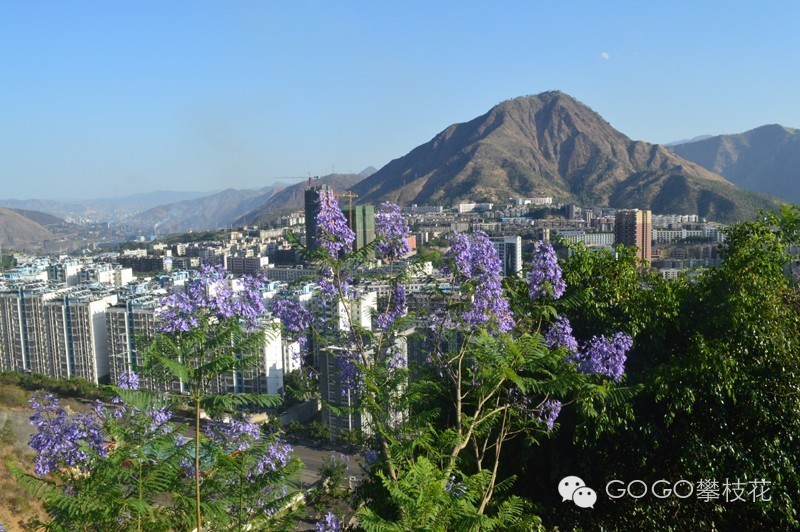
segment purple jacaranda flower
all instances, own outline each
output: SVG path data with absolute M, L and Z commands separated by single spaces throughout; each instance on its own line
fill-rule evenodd
M 138 376 L 133 370 L 127 370 L 122 372 L 119 376 L 117 380 L 117 384 L 118 388 L 132 390 L 139 390 L 139 380 Z
M 377 253 L 389 261 L 404 257 L 411 251 L 408 239 L 410 231 L 402 216 L 400 207 L 390 202 L 385 202 L 380 204 L 378 212 L 375 215 L 375 231 L 378 241 L 376 249 Z
M 322 520 L 318 521 L 315 526 L 315 532 L 341 532 L 341 525 L 337 517 L 331 511 L 325 514 Z
M 169 432 L 169 428 L 168 424 L 172 417 L 172 413 L 168 407 L 158 408 L 154 406 L 150 408 L 148 416 L 151 421 L 150 431 L 155 432 L 159 431 L 165 433 Z
M 579 371 L 586 374 L 600 374 L 609 377 L 616 382 L 620 381 L 623 374 L 628 350 L 632 347 L 633 343 L 632 337 L 623 332 L 619 332 L 609 338 L 602 336 L 595 336 L 584 346 L 583 350 L 568 359 L 577 363 Z
M 288 464 L 291 459 L 292 447 L 288 443 L 277 441 L 268 447 L 267 451 L 259 458 L 256 465 L 256 470 L 260 476 L 268 472 L 274 472 Z
M 312 314 L 298 303 L 294 301 L 283 299 L 273 299 L 270 303 L 269 307 L 272 313 L 279 319 L 286 330 L 292 333 L 305 332 L 310 326 L 313 318 Z
M 364 456 L 365 468 L 369 468 L 376 463 L 379 457 L 378 451 L 374 449 L 369 448 L 364 451 Z
M 230 319 L 237 319 L 250 329 L 256 327 L 259 318 L 265 310 L 261 289 L 266 280 L 263 274 L 244 276 L 233 284 L 222 267 L 203 265 L 196 276 L 188 283 L 186 292 L 176 292 L 163 299 L 158 314 L 157 331 L 163 333 L 183 333 L 198 327 L 203 319 L 222 321 Z
M 396 319 L 406 314 L 407 312 L 406 293 L 404 285 L 398 283 L 393 286 L 387 310 L 378 315 L 376 321 L 377 327 L 385 331 L 390 329 L 394 323 Z
M 337 200 L 332 190 L 320 190 L 318 194 L 319 209 L 316 216 L 316 224 L 317 228 L 316 245 L 326 250 L 334 257 L 338 257 L 339 252 L 351 249 L 356 235 L 349 226 L 344 214 L 339 207 Z
M 454 268 L 446 267 L 442 271 L 452 275 L 454 284 L 459 285 L 469 284 L 472 288 L 472 307 L 461 315 L 463 322 L 473 329 L 478 327 L 494 324 L 500 332 L 509 332 L 514 326 L 513 315 L 507 300 L 503 297 L 501 283 L 502 265 L 497 250 L 485 233 L 478 231 L 470 235 L 456 233 L 450 238 L 451 246 L 445 257 L 453 262 Z
M 340 270 L 336 276 L 330 268 L 324 268 L 321 272 L 321 277 L 318 282 L 321 295 L 326 299 L 331 299 L 339 297 L 340 293 L 345 296 L 349 293 L 353 279 L 346 270 Z
M 388 355 L 388 367 L 391 369 L 398 369 L 405 368 L 408 362 L 406 354 L 402 350 L 398 349 L 390 349 Z
M 557 400 L 547 400 L 540 408 L 536 418 L 540 423 L 544 423 L 547 427 L 547 431 L 552 431 L 556 420 L 562 407 L 562 403 Z
M 355 359 L 356 354 L 348 350 L 340 350 L 335 352 L 330 355 L 335 357 L 335 361 L 338 372 L 338 376 L 341 387 L 341 393 L 344 397 L 349 393 L 358 393 L 361 389 L 363 384 L 361 372 Z
M 548 295 L 555 299 L 559 299 L 563 294 L 566 288 L 566 284 L 562 277 L 562 271 L 558 263 L 558 259 L 552 246 L 548 243 L 539 240 L 534 246 L 531 269 L 528 274 L 529 290 L 530 296 L 535 299 L 539 299 Z
M 106 456 L 106 452 L 100 426 L 95 416 L 88 414 L 71 417 L 59 406 L 59 401 L 50 394 L 34 394 L 29 401 L 34 413 L 29 422 L 36 427 L 37 433 L 30 438 L 29 445 L 38 453 L 35 462 L 35 474 L 43 476 L 62 467 L 79 467 L 84 465 L 93 455 Z
M 573 354 L 578 352 L 578 344 L 572 333 L 571 325 L 568 319 L 564 316 L 558 316 L 545 335 L 545 339 L 547 344 L 550 348 L 555 349 L 562 347 L 566 349 L 569 353 Z
M 455 267 L 455 272 L 448 266 L 442 269 L 443 273 L 447 274 L 451 274 L 455 277 L 467 278 L 471 277 L 472 269 L 472 248 L 470 239 L 468 235 L 464 233 L 454 233 L 450 239 L 450 247 L 445 257 L 453 260 Z
M 210 436 L 216 441 L 220 442 L 226 447 L 234 450 L 243 451 L 249 448 L 254 442 L 260 438 L 261 434 L 259 426 L 245 419 L 232 419 L 228 422 L 214 423 Z

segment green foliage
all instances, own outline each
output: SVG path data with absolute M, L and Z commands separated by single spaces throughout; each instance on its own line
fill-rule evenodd
M 0 444 L 7 445 L 11 445 L 15 443 L 16 439 L 12 428 L 11 419 L 7 419 L 6 421 L 0 429 Z
M 331 437 L 331 432 L 329 426 L 317 420 L 309 422 L 308 428 L 306 432 L 307 436 L 313 440 L 320 442 L 329 441 Z
M 338 457 L 332 454 L 330 457 L 323 458 L 322 463 L 318 471 L 320 480 L 321 489 L 323 493 L 334 498 L 341 498 L 345 492 L 343 485 L 348 467 L 349 459 L 345 456 Z
M 29 391 L 46 390 L 63 397 L 68 397 L 80 399 L 100 399 L 107 400 L 111 397 L 108 393 L 94 384 L 82 378 L 59 379 L 35 373 L 9 372 L 1 372 L 0 377 L 0 384 L 11 384 L 19 386 Z
M 4 270 L 16 267 L 17 262 L 13 255 L 4 253 L 0 254 L 0 270 Z
M 800 463 L 796 436 L 800 431 L 800 343 L 800 301 L 790 266 L 789 246 L 796 243 L 800 218 L 797 207 L 785 207 L 780 214 L 763 215 L 761 221 L 740 223 L 728 229 L 721 267 L 708 269 L 692 282 L 685 280 L 666 282 L 655 277 L 622 276 L 610 257 L 585 257 L 583 250 L 567 262 L 566 274 L 572 281 L 570 290 L 589 290 L 597 303 L 588 306 L 582 319 L 599 327 L 611 327 L 627 322 L 637 338 L 629 360 L 628 379 L 644 386 L 630 404 L 612 408 L 612 415 L 589 430 L 569 430 L 582 449 L 576 452 L 565 433 L 543 449 L 551 462 L 561 464 L 561 472 L 580 471 L 582 478 L 593 478 L 598 486 L 612 479 L 690 480 L 716 479 L 720 484 L 719 500 L 647 498 L 646 504 L 628 497 L 616 500 L 613 505 L 598 505 L 584 525 L 623 530 L 655 529 L 676 530 L 689 526 L 707 529 L 794 529 L 800 525 L 795 494 L 800 492 Z M 747 482 L 762 479 L 769 483 L 768 501 L 746 497 L 746 502 L 726 502 L 722 485 L 726 480 Z M 556 506 L 546 509 L 548 521 L 558 525 L 576 525 L 575 514 Z M 545 501 L 548 496 L 543 490 L 532 490 Z

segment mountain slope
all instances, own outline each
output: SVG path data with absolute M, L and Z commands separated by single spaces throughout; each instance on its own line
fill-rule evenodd
M 304 192 L 309 183 L 305 180 L 277 192 L 261 205 L 238 218 L 233 225 L 259 225 L 277 217 L 281 214 L 302 209 L 304 205 Z M 312 180 L 312 185 L 326 184 L 331 186 L 335 192 L 345 191 L 360 181 L 364 178 L 361 174 L 331 174 Z
M 673 152 L 727 178 L 736 185 L 745 189 L 774 195 L 795 203 L 800 203 L 800 130 L 788 128 L 778 125 L 767 125 L 739 134 L 717 136 L 702 140 L 669 147 Z
M 248 190 L 227 189 L 212 195 L 163 205 L 149 209 L 135 216 L 135 222 L 131 225 L 143 230 L 152 230 L 160 234 L 196 230 L 215 229 L 233 224 L 240 217 L 243 212 L 247 212 L 265 203 L 275 192 L 278 188 L 269 186 L 258 190 Z
M 22 249 L 32 245 L 36 247 L 46 240 L 50 240 L 54 238 L 53 234 L 41 225 L 15 211 L 4 208 L 0 208 L 0 244 L 4 247 L 14 247 Z
M 740 191 L 722 177 L 677 156 L 662 146 L 632 140 L 615 129 L 598 114 L 564 93 L 550 92 L 506 101 L 470 122 L 452 125 L 405 156 L 394 160 L 352 188 L 363 204 L 387 200 L 402 204 L 453 203 L 459 200 L 486 201 L 503 201 L 512 196 L 551 195 L 558 201 L 571 201 L 600 206 L 650 208 L 655 212 L 690 212 L 720 220 L 740 219 L 751 215 L 754 208 L 768 208 L 774 204 L 771 199 Z
M 68 227 L 73 225 L 62 219 L 44 212 L 22 209 L 9 209 L 34 222 L 46 228 L 51 227 Z

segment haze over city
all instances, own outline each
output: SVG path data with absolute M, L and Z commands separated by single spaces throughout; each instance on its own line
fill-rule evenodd
M 476 117 L 504 99 L 555 89 L 565 91 L 596 110 L 617 129 L 634 139 L 661 144 L 704 134 L 738 133 L 769 123 L 799 127 L 800 39 L 796 29 L 800 6 L 793 2 L 746 6 L 720 2 L 614 5 L 587 2 L 558 4 L 520 2 L 371 4 L 355 2 L 232 3 L 188 2 L 119 4 L 46 2 L 37 4 L 9 3 L 0 8 L 0 105 L 4 112 L 0 132 L 0 172 L 3 176 L 2 198 L 74 199 L 117 196 L 160 189 L 209 191 L 230 187 L 262 187 L 277 178 L 359 171 L 370 165 L 378 168 L 424 142 L 449 125 Z

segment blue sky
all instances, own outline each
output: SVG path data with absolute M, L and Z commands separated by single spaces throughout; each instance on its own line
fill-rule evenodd
M 590 106 L 618 129 L 634 139 L 663 143 L 702 134 L 739 133 L 770 122 L 800 128 L 800 2 L 647 2 L 425 1 L 381 2 L 319 1 L 264 2 L 251 2 L 34 2 L 12 1 L 0 3 L 0 198 L 75 198 L 108 197 L 155 190 L 205 190 L 262 187 L 277 177 L 360 171 L 371 164 L 378 168 L 426 141 L 451 124 L 479 116 L 504 99 L 558 88 Z

